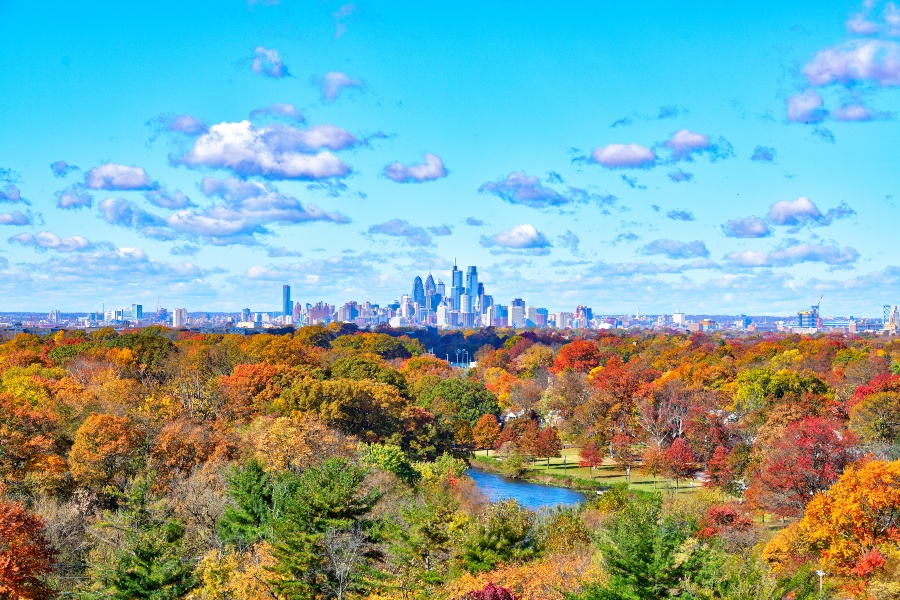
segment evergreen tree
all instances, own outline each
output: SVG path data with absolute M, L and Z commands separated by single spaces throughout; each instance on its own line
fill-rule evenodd
M 365 541 L 365 523 L 363 518 L 380 498 L 380 492 L 376 489 L 365 492 L 361 489 L 366 473 L 366 469 L 352 465 L 345 460 L 331 458 L 320 467 L 307 469 L 297 480 L 295 488 L 286 500 L 283 514 L 279 515 L 274 525 L 275 536 L 274 553 L 277 562 L 273 569 L 276 577 L 273 583 L 286 598 L 311 599 L 323 597 L 323 590 L 332 590 L 330 595 L 339 596 L 334 590 L 352 584 L 365 553 L 358 551 L 360 540 Z

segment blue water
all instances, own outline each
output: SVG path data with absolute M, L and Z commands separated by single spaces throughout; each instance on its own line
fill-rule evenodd
M 466 472 L 475 482 L 481 492 L 491 501 L 514 499 L 521 505 L 532 510 L 562 505 L 573 505 L 584 501 L 584 497 L 581 493 L 565 488 L 556 487 L 510 479 L 474 468 L 470 468 Z

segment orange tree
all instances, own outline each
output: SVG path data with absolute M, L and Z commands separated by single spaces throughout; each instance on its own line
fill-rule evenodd
M 871 461 L 860 466 L 850 466 L 828 492 L 816 494 L 809 503 L 801 520 L 781 532 L 768 543 L 763 553 L 764 558 L 778 567 L 784 567 L 804 556 L 817 557 L 825 570 L 854 580 L 867 580 L 882 575 L 889 557 L 898 555 L 897 546 L 900 542 L 900 460 L 891 462 Z
M 41 579 L 50 572 L 54 556 L 54 552 L 44 533 L 43 521 L 38 517 L 30 513 L 20 504 L 0 500 L 0 598 L 27 600 L 48 598 L 53 595 Z

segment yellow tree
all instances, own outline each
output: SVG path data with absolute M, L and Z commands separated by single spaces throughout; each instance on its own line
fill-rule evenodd
M 890 557 L 897 555 L 897 546 L 900 541 L 900 462 L 871 461 L 859 466 L 848 467 L 838 481 L 825 493 L 816 494 L 808 504 L 803 518 L 796 524 L 779 533 L 765 548 L 763 556 L 772 564 L 783 567 L 793 560 L 806 554 L 817 557 L 825 571 L 856 580 L 868 580 L 881 574 Z

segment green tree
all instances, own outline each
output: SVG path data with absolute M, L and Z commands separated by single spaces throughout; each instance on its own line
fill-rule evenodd
M 380 492 L 376 489 L 365 491 L 362 486 L 367 469 L 352 465 L 345 460 L 332 458 L 324 462 L 321 467 L 311 468 L 296 478 L 296 486 L 286 503 L 284 513 L 278 516 L 275 525 L 275 541 L 273 553 L 276 560 L 273 584 L 286 598 L 313 599 L 322 597 L 322 589 L 343 590 L 339 595 L 358 579 L 358 568 L 366 553 L 360 549 L 367 541 L 365 516 L 380 498 Z
M 119 600 L 147 599 L 152 600 L 174 600 L 182 597 L 197 584 L 194 574 L 194 564 L 185 540 L 186 529 L 180 520 L 171 517 L 171 512 L 161 500 L 154 499 L 150 494 L 151 480 L 139 477 L 131 484 L 122 511 L 99 524 L 100 529 L 109 529 L 122 535 L 113 552 L 106 561 L 93 565 L 91 571 L 104 590 L 98 597 L 110 597 Z
M 464 568 L 472 573 L 489 571 L 501 563 L 532 558 L 536 552 L 533 528 L 534 524 L 534 514 L 511 499 L 494 503 L 481 515 L 471 522 L 462 543 L 460 560 Z
M 663 516 L 661 499 L 657 494 L 642 499 L 631 497 L 624 507 L 608 520 L 604 528 L 600 543 L 605 567 L 610 579 L 605 585 L 592 588 L 581 596 L 582 600 L 605 600 L 609 599 L 652 600 L 676 596 L 682 582 L 702 567 L 705 550 L 689 537 L 692 524 L 680 522 Z

